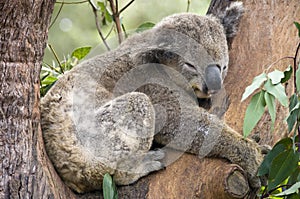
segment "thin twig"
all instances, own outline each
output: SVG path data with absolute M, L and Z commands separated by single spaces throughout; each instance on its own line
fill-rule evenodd
M 122 24 L 122 29 L 124 33 L 125 37 L 125 39 L 128 38 L 128 35 L 125 28 L 124 24 Z
M 113 24 L 111 28 L 105 37 L 105 41 L 107 39 L 113 30 L 114 28 Z
M 103 35 L 100 27 L 98 15 L 97 10 L 98 12 L 97 7 L 96 8 L 91 0 L 89 0 L 89 2 L 92 8 L 95 18 L 96 27 L 99 35 L 104 44 L 108 51 L 110 51 L 110 48 L 107 43 Z
M 51 44 L 48 44 L 48 45 L 56 60 L 59 66 L 62 73 L 63 75 L 64 73 L 64 71 L 59 59 L 56 53 Z
M 121 44 L 123 40 L 121 25 L 120 19 L 119 16 L 119 11 L 118 13 L 117 7 L 114 3 L 114 0 L 109 0 L 111 9 L 113 13 L 113 18 L 116 25 L 117 32 L 118 36 L 119 44 Z M 119 2 L 116 0 L 116 4 L 117 3 Z
M 43 61 L 43 64 L 50 68 L 51 70 L 56 72 L 59 73 L 60 73 L 60 71 L 56 69 L 56 68 L 49 64 Z
M 186 12 L 189 12 L 191 0 L 187 0 L 187 7 Z
M 300 48 L 300 41 L 299 43 L 296 50 L 295 55 L 293 58 L 294 60 L 293 59 L 294 69 L 294 92 L 296 93 L 297 92 L 296 83 L 296 78 L 297 64 L 297 59 Z M 298 89 L 300 89 L 299 87 Z
M 132 0 L 122 8 L 119 12 L 119 14 L 120 14 L 130 6 L 135 0 Z
M 63 4 L 80 4 L 89 2 L 89 0 L 83 0 L 85 1 L 75 2 L 67 2 L 61 1 L 57 1 L 54 3 Z
M 119 15 L 118 2 L 118 0 L 115 0 L 115 3 L 116 11 L 118 14 Z
M 53 21 L 49 27 L 49 29 L 53 26 L 57 19 L 59 15 L 60 14 L 64 4 L 62 1 L 62 3 L 58 11 L 58 12 Z
M 284 57 L 283 57 L 270 64 L 268 67 L 265 71 L 269 71 L 272 66 L 273 68 L 273 64 L 274 65 L 281 61 L 285 59 L 294 59 L 294 57 L 288 56 Z

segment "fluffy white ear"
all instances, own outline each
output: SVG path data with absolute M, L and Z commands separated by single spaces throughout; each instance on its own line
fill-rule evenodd
M 241 18 L 244 12 L 243 2 L 232 2 L 230 6 L 226 8 L 224 13 L 220 16 L 219 17 L 224 27 L 226 34 L 227 38 L 233 38 L 236 34 L 238 30 L 238 26 Z
M 224 27 L 226 34 L 227 40 L 231 40 L 236 34 L 238 30 L 239 23 L 244 11 L 243 3 L 237 1 L 228 3 L 228 1 L 225 1 L 220 4 L 222 5 L 212 5 L 209 9 L 207 14 L 211 14 L 220 19 L 220 21 Z

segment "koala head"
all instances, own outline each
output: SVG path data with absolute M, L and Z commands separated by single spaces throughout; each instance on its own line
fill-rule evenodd
M 211 96 L 222 88 L 223 81 L 227 73 L 229 60 L 227 39 L 232 39 L 236 33 L 239 20 L 242 15 L 243 9 L 241 2 L 235 2 L 230 5 L 223 13 L 219 13 L 219 16 L 208 15 L 204 16 L 189 13 L 177 14 L 165 18 L 153 28 L 153 32 L 156 44 L 158 47 L 155 51 L 155 59 L 160 63 L 173 66 L 177 70 L 186 78 L 194 90 L 198 98 L 210 98 Z

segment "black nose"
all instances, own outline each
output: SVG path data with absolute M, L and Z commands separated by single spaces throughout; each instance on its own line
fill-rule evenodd
M 217 65 L 211 64 L 213 65 L 208 65 L 205 70 L 205 84 L 206 84 L 204 89 L 208 90 L 207 91 L 207 93 L 212 94 L 216 92 L 221 89 L 222 85 L 222 80 L 220 67 Z

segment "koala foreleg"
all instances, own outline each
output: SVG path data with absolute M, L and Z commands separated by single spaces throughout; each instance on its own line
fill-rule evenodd
M 195 139 L 190 148 L 189 152 L 203 156 L 215 156 L 225 158 L 231 162 L 240 165 L 247 173 L 249 181 L 251 187 L 256 189 L 260 187 L 260 181 L 256 174 L 259 166 L 263 159 L 263 156 L 257 143 L 249 139 L 245 138 L 231 128 L 215 116 L 210 114 L 203 109 L 199 108 L 195 115 L 199 120 L 199 130 L 196 134 Z

